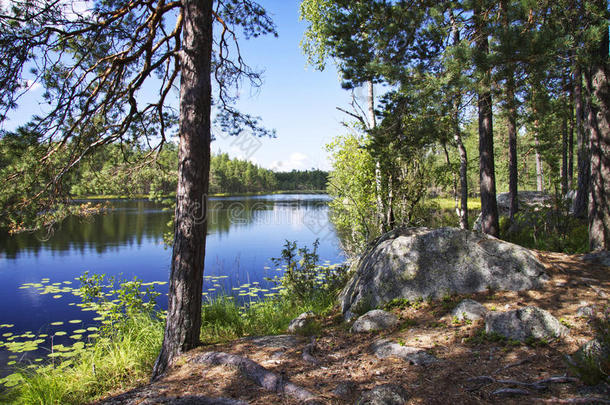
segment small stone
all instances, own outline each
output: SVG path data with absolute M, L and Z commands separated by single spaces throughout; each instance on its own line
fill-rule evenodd
M 417 366 L 426 365 L 437 362 L 439 360 L 434 356 L 429 354 L 424 350 L 414 347 L 404 346 L 387 339 L 380 339 L 373 343 L 370 348 L 373 354 L 380 359 L 391 357 L 398 358 Z
M 409 398 L 409 394 L 402 386 L 394 384 L 383 384 L 363 393 L 357 401 L 355 405 L 402 405 L 406 404 Z
M 347 401 L 352 399 L 357 393 L 357 384 L 351 381 L 344 381 L 340 382 L 332 392 L 339 398 Z
M 488 311 L 483 305 L 471 299 L 466 299 L 461 301 L 452 312 L 452 316 L 462 322 L 465 319 L 472 320 L 476 320 L 484 318 L 487 315 Z
M 569 330 L 547 311 L 533 306 L 529 306 L 521 309 L 498 313 L 490 313 L 486 318 L 486 333 L 496 333 L 509 339 L 524 341 L 530 338 L 539 339 L 546 339 L 556 337 L 561 337 L 568 334 Z
M 579 317 L 586 317 L 584 318 L 592 317 L 595 313 L 595 306 L 593 305 L 586 305 L 578 308 L 576 315 Z
M 358 318 L 352 326 L 351 331 L 357 333 L 366 332 L 389 329 L 397 325 L 398 323 L 398 318 L 392 313 L 382 310 L 371 310 Z
M 315 316 L 312 311 L 308 311 L 301 314 L 290 322 L 287 331 L 293 334 L 299 334 L 306 330 L 311 325 L 313 320 Z

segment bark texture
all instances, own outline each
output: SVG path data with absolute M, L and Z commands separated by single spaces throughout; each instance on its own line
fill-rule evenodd
M 588 138 L 583 126 L 584 110 L 583 105 L 582 82 L 582 70 L 577 63 L 574 68 L 573 90 L 574 94 L 575 125 L 577 136 L 578 154 L 577 152 L 578 164 L 578 176 L 577 191 L 574 206 L 574 214 L 576 217 L 583 218 L 587 216 L 587 205 L 590 167 L 589 160 Z
M 609 80 L 610 70 L 608 52 L 609 40 L 607 21 L 594 60 L 591 73 L 592 95 L 591 109 L 589 113 L 591 165 L 590 170 L 590 183 L 588 212 L 589 222 L 589 241 L 591 250 L 610 250 L 610 85 Z
M 175 217 L 175 232 L 168 299 L 168 310 L 164 338 L 160 354 L 153 368 L 153 379 L 162 375 L 177 355 L 198 346 L 201 323 L 201 304 L 207 222 L 206 217 L 210 158 L 211 58 L 212 36 L 212 0 L 184 0 L 183 5 L 184 12 L 183 35 L 183 45 L 181 53 L 180 128 L 179 162 Z
M 482 216 L 481 232 L 497 237 L 499 233 L 499 222 L 496 195 L 495 174 L 493 144 L 493 128 L 492 97 L 490 87 L 490 73 L 486 59 L 489 47 L 487 34 L 484 25 L 484 16 L 477 2 L 474 11 L 476 46 L 479 60 L 477 67 L 483 78 L 478 96 L 479 145 L 480 171 L 480 192 Z
M 510 76 L 507 81 L 506 90 L 507 103 L 508 123 L 509 160 L 509 193 L 510 197 L 509 216 L 511 224 L 513 223 L 515 214 L 518 210 L 518 171 L 517 148 L 517 127 L 516 123 L 517 119 L 517 111 L 515 97 L 514 93 L 515 89 L 514 79 Z

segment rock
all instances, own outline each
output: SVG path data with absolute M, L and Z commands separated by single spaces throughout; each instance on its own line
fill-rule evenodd
M 578 308 L 576 314 L 578 317 L 582 317 L 587 318 L 594 316 L 595 312 L 595 306 L 593 305 L 586 305 Z
M 530 250 L 480 233 L 447 227 L 438 229 L 418 228 L 399 228 L 380 237 L 355 265 L 355 272 L 340 295 L 342 310 L 345 315 L 349 311 L 360 314 L 389 302 L 396 298 L 414 300 L 427 297 L 440 298 L 448 293 L 472 293 L 484 291 L 490 288 L 497 290 L 523 290 L 541 287 L 548 279 L 542 264 Z
M 438 361 L 438 359 L 432 355 L 429 354 L 424 350 L 414 347 L 404 346 L 387 339 L 380 339 L 373 343 L 370 348 L 373 354 L 377 357 L 381 359 L 390 357 L 402 359 L 416 366 L 423 365 L 427 365 Z
M 564 336 L 570 331 L 548 312 L 537 307 L 531 306 L 502 313 L 489 313 L 486 319 L 486 333 L 496 333 L 509 339 L 524 341 L 530 338 L 539 339 L 545 339 Z
M 371 310 L 357 319 L 351 327 L 351 332 L 355 332 L 357 333 L 388 329 L 397 325 L 398 323 L 398 318 L 393 314 L 389 312 L 381 310 Z
M 250 337 L 243 339 L 258 346 L 276 348 L 287 349 L 296 347 L 298 344 L 298 340 L 295 336 L 291 335 L 271 335 L 273 336 Z
M 610 267 L 610 251 L 600 251 L 587 254 L 582 257 L 582 260 L 595 264 Z
M 527 207 L 533 209 L 537 209 L 543 207 L 547 207 L 551 205 L 553 197 L 550 195 L 543 192 L 533 191 L 520 191 L 518 194 L 518 202 L 520 207 Z M 507 193 L 500 193 L 496 196 L 498 211 L 498 215 L 501 216 L 508 217 L 510 212 L 510 194 L 506 192 Z M 480 213 L 473 225 L 473 231 L 481 231 L 481 215 Z
M 476 320 L 481 319 L 485 317 L 489 311 L 481 304 L 476 301 L 470 299 L 466 299 L 461 301 L 452 312 L 452 317 L 456 318 L 460 321 L 463 321 L 465 319 L 472 320 Z
M 347 401 L 353 399 L 357 393 L 358 389 L 357 384 L 351 381 L 344 381 L 339 383 L 335 389 L 332 392 L 339 398 Z
M 394 384 L 383 384 L 363 393 L 360 398 L 356 401 L 356 405 L 401 405 L 406 404 L 409 398 L 409 394 L 402 386 Z
M 609 344 L 598 337 L 587 342 L 582 346 L 571 356 L 567 357 L 568 362 L 579 377 L 584 382 L 589 385 L 593 385 L 603 380 L 608 378 L 608 370 L 610 370 L 610 348 Z
M 290 322 L 287 331 L 293 334 L 300 334 L 306 331 L 312 324 L 315 314 L 311 311 L 309 311 L 301 314 Z

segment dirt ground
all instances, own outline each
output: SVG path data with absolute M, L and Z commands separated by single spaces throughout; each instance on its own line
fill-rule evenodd
M 572 378 L 563 383 L 553 383 L 541 390 L 513 384 L 504 384 L 491 381 L 510 380 L 528 383 L 551 377 L 572 375 L 563 358 L 594 336 L 590 318 L 576 316 L 577 309 L 584 305 L 595 305 L 600 312 L 607 308 L 610 291 L 610 268 L 585 263 L 577 256 L 539 252 L 539 256 L 546 265 L 551 280 L 543 290 L 516 292 L 494 292 L 457 296 L 438 302 L 423 302 L 417 307 L 391 309 L 401 320 L 399 326 L 391 330 L 373 333 L 351 334 L 338 313 L 318 320 L 324 326 L 316 339 L 314 355 L 318 362 L 314 364 L 303 359 L 302 350 L 312 339 L 308 337 L 299 337 L 297 346 L 284 348 L 258 346 L 252 340 L 244 339 L 224 344 L 202 346 L 181 358 L 164 378 L 154 384 L 143 386 L 126 393 L 114 393 L 100 403 L 113 404 L 170 403 L 176 399 L 191 396 L 225 397 L 242 400 L 250 404 L 295 404 L 299 401 L 264 390 L 247 378 L 235 367 L 197 364 L 190 361 L 203 352 L 220 351 L 247 357 L 269 370 L 314 393 L 322 404 L 353 404 L 362 392 L 378 385 L 389 383 L 402 385 L 410 395 L 409 404 L 446 404 L 603 403 L 610 398 L 610 386 L 604 383 L 591 388 Z M 475 299 L 493 311 L 504 311 L 532 305 L 548 310 L 571 330 L 567 337 L 549 342 L 538 342 L 528 345 L 482 338 L 479 332 L 484 328 L 483 321 L 455 323 L 448 313 L 463 298 Z M 437 357 L 439 361 L 427 366 L 416 366 L 399 359 L 379 359 L 370 353 L 369 345 L 381 337 L 389 338 L 401 344 L 421 348 Z M 500 388 L 522 388 L 530 395 L 511 396 L 494 394 Z M 338 385 L 350 381 L 349 389 L 342 393 L 334 392 Z M 494 380 L 477 378 L 486 375 Z

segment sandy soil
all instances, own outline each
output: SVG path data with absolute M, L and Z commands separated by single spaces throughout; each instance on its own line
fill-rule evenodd
M 594 336 L 590 319 L 576 316 L 577 309 L 584 305 L 596 305 L 599 312 L 607 308 L 610 291 L 610 268 L 585 263 L 577 256 L 539 252 L 539 256 L 546 265 L 551 280 L 543 290 L 518 292 L 488 292 L 471 295 L 455 296 L 443 302 L 424 302 L 417 308 L 393 308 L 402 321 L 397 328 L 384 332 L 354 335 L 349 332 L 338 313 L 318 320 L 323 325 L 322 332 L 316 337 L 315 364 L 303 361 L 302 350 L 310 341 L 310 337 L 299 337 L 297 346 L 287 348 L 261 347 L 246 339 L 224 344 L 203 346 L 182 357 L 164 378 L 157 382 L 125 393 L 113 393 L 100 403 L 113 404 L 168 403 L 173 398 L 201 395 L 239 399 L 251 404 L 297 404 L 296 400 L 264 390 L 245 377 L 236 368 L 227 366 L 208 366 L 191 362 L 198 354 L 209 351 L 222 351 L 248 357 L 266 368 L 315 393 L 323 404 L 353 404 L 361 392 L 380 384 L 391 383 L 402 385 L 410 394 L 409 404 L 469 404 L 576 403 L 587 398 L 610 398 L 610 387 L 607 383 L 590 388 L 576 381 L 548 385 L 548 389 L 540 390 L 525 387 L 531 394 L 526 396 L 500 396 L 493 393 L 500 388 L 524 388 L 515 385 L 483 382 L 472 378 L 482 376 L 530 383 L 547 377 L 571 375 L 564 358 Z M 476 299 L 490 310 L 503 311 L 533 305 L 546 309 L 571 329 L 567 337 L 544 344 L 518 345 L 481 339 L 478 333 L 484 327 L 482 321 L 471 323 L 454 323 L 448 313 L 462 298 Z M 378 359 L 370 353 L 369 345 L 382 336 L 405 345 L 424 349 L 438 358 L 439 362 L 426 366 L 415 366 L 398 359 Z M 352 390 L 341 396 L 333 392 L 341 382 L 353 382 Z

